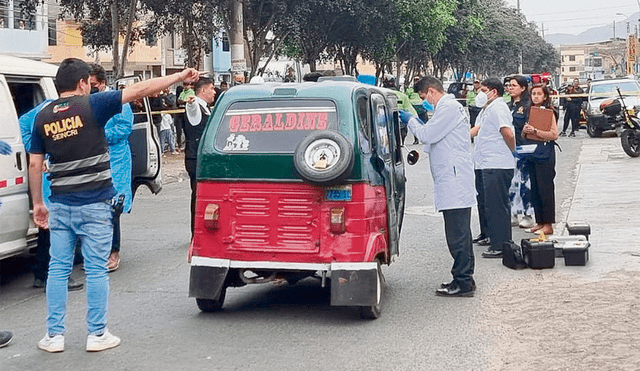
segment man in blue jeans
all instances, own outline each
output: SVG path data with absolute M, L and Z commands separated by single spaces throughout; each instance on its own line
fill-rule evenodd
M 49 273 L 46 286 L 47 306 L 47 333 L 38 344 L 39 348 L 48 352 L 62 352 L 64 348 L 65 321 L 67 300 L 67 282 L 73 266 L 74 251 L 76 240 L 80 238 L 86 276 L 87 308 L 87 323 L 88 333 L 86 351 L 101 351 L 118 346 L 121 340 L 107 330 L 107 307 L 109 291 L 109 279 L 107 273 L 107 262 L 111 249 L 113 226 L 113 214 L 110 202 L 115 193 L 111 177 L 108 147 L 104 128 L 108 120 L 122 111 L 122 104 L 150 95 L 176 83 L 186 80 L 195 81 L 200 77 L 196 69 L 187 69 L 175 74 L 144 81 L 121 90 L 109 91 L 90 95 L 91 85 L 89 81 L 91 67 L 80 59 L 69 58 L 62 61 L 56 75 L 56 84 L 61 97 L 42 109 L 36 118 L 30 151 L 29 178 L 33 204 L 34 223 L 41 228 L 49 227 L 51 240 Z M 49 165 L 51 185 L 50 210 L 44 205 L 42 197 L 42 171 L 45 155 L 49 156 Z

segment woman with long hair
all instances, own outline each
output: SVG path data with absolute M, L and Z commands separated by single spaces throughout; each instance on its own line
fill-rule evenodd
M 516 162 L 516 166 L 509 193 L 511 205 L 511 221 L 513 226 L 519 225 L 522 228 L 531 228 L 534 224 L 533 218 L 534 212 L 531 196 L 531 185 L 530 178 L 527 168 L 527 163 L 525 159 L 521 157 L 517 157 Z M 508 87 L 511 100 L 508 104 L 512 114 L 516 140 L 516 145 L 519 146 L 536 143 L 528 139 L 522 137 L 522 130 L 528 119 L 529 108 L 531 104 L 528 89 L 528 80 L 523 76 L 517 75 L 510 78 L 508 82 Z
M 536 146 L 534 151 L 526 157 L 527 166 L 530 176 L 531 183 L 532 199 L 535 212 L 536 225 L 527 231 L 537 233 L 552 234 L 555 221 L 555 188 L 554 184 L 555 172 L 555 141 L 558 137 L 557 118 L 557 112 L 552 105 L 549 88 L 542 85 L 534 85 L 530 92 L 532 106 L 553 110 L 552 121 L 548 132 L 538 129 L 527 123 L 522 130 L 523 134 L 533 140 Z

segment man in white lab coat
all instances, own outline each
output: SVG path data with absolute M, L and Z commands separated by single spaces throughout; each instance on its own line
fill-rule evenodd
M 453 282 L 444 283 L 435 291 L 438 296 L 467 297 L 473 296 L 476 286 L 473 278 L 475 258 L 473 252 L 470 226 L 471 208 L 476 204 L 474 175 L 468 118 L 463 107 L 452 94 L 445 94 L 442 83 L 434 77 L 426 76 L 416 83 L 415 88 L 427 109 L 434 111 L 432 118 L 425 124 L 418 118 L 405 111 L 400 112 L 401 121 L 407 122 L 409 130 L 424 144 L 424 151 L 429 153 L 430 166 L 434 182 L 434 203 L 437 211 L 442 211 L 444 219 L 446 240 L 454 262 L 451 272 L 453 276 Z

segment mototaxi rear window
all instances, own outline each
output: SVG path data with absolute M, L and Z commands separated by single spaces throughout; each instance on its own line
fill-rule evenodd
M 230 153 L 293 153 L 299 142 L 311 132 L 323 130 L 337 130 L 337 112 L 335 103 L 330 100 L 296 99 L 292 100 L 272 100 L 235 102 L 229 106 L 216 133 L 215 148 L 220 151 Z

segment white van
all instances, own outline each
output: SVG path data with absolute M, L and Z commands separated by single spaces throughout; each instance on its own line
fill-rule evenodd
M 0 155 L 0 259 L 28 252 L 29 248 L 35 247 L 37 230 L 32 222 L 28 192 L 28 166 L 27 157 L 20 131 L 18 118 L 47 98 L 56 99 L 58 96 L 54 82 L 57 66 L 51 64 L 9 56 L 0 55 L 0 140 L 7 142 L 13 148 L 10 155 Z M 133 164 L 132 185 L 134 193 L 138 186 L 145 185 L 154 193 L 158 193 L 162 187 L 160 165 L 160 149 L 158 135 L 151 122 L 148 100 L 144 98 L 144 112 L 136 112 L 133 132 L 130 136 Z

